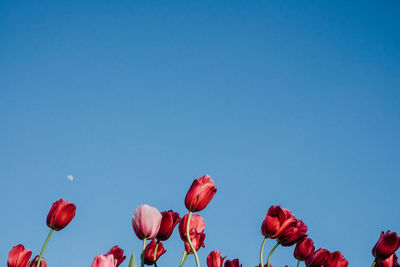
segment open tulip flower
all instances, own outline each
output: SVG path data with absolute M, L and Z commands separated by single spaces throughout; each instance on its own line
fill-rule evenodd
M 8 259 L 7 264 L 8 267 L 26 267 L 32 254 L 32 251 L 27 249 L 21 244 L 18 245 L 13 247 L 10 251 L 8 255 Z
M 193 246 L 195 250 L 196 251 L 200 249 L 200 247 L 205 247 L 204 243 L 205 235 L 204 233 L 205 225 L 204 219 L 200 215 L 194 214 L 191 219 L 189 225 L 189 236 Z M 194 252 L 189 243 L 187 239 L 186 229 L 189 215 L 187 213 L 181 220 L 179 224 L 179 230 L 182 241 L 184 241 L 185 251 L 189 254 L 194 254 Z

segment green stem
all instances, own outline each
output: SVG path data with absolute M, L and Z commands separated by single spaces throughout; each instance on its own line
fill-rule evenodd
M 374 267 L 376 263 L 376 259 L 375 259 L 372 265 L 372 267 Z
M 298 260 L 297 265 L 297 267 L 301 266 L 300 265 L 300 260 Z
M 186 227 L 186 231 L 187 239 L 191 249 L 192 249 L 193 252 L 196 260 L 196 263 L 197 267 L 200 267 L 199 259 L 197 253 L 197 252 L 194 247 L 192 243 L 190 238 L 189 231 L 190 221 L 192 216 L 192 212 L 190 210 L 188 217 L 187 225 Z
M 44 251 L 49 241 L 51 236 L 54 231 L 54 229 L 51 229 L 48 235 L 44 244 L 40 253 L 38 261 L 36 266 L 39 267 L 41 262 L 41 260 L 43 256 Z
M 184 251 L 181 259 L 180 266 L 181 267 L 182 267 L 186 260 L 188 255 L 185 249 Z
M 267 266 L 270 267 L 270 259 L 272 255 L 275 250 L 279 245 L 279 241 L 272 249 L 269 254 L 267 260 Z
M 157 241 L 154 252 L 153 261 L 155 267 L 157 267 L 156 262 L 157 258 L 156 255 L 157 257 L 157 252 L 159 244 L 160 241 L 158 239 Z
M 261 267 L 264 267 L 263 260 L 263 256 L 264 246 L 267 239 L 267 237 L 265 237 L 262 243 L 260 251 L 260 263 Z
M 142 249 L 141 260 L 141 267 L 144 267 L 144 252 L 146 244 L 146 242 L 147 238 L 144 238 L 143 241 Z

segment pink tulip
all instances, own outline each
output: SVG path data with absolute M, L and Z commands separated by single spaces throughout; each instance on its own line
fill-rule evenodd
M 91 267 L 116 267 L 117 265 L 117 261 L 112 254 L 107 255 L 103 255 L 99 254 L 101 255 L 95 256 L 95 257 Z
M 156 237 L 159 231 L 160 226 L 162 218 L 161 213 L 155 208 L 145 204 L 140 206 L 136 209 L 132 218 L 132 225 L 136 235 L 140 240 L 147 239 L 151 239 Z

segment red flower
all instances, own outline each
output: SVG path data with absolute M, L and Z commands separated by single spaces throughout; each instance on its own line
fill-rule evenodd
M 217 190 L 212 179 L 207 175 L 206 175 L 194 180 L 186 196 L 185 201 L 186 208 L 190 211 L 194 212 L 202 210 L 206 207 L 211 200 L 215 194 Z
M 305 238 L 297 242 L 294 252 L 294 257 L 298 260 L 304 261 L 308 256 L 314 253 L 315 249 L 313 240 L 309 238 Z
M 305 259 L 305 265 L 308 267 L 324 267 L 324 266 L 326 263 L 330 254 L 330 252 L 326 249 L 319 249 Z
M 307 236 L 306 231 L 307 233 L 307 226 L 300 219 L 296 219 L 294 223 L 292 223 L 278 235 L 278 242 L 283 246 L 291 246 L 296 243 L 300 240 Z
M 61 199 L 53 203 L 53 204 L 48 214 L 47 219 L 47 226 L 57 231 L 58 231 L 62 229 L 68 225 L 74 217 L 76 209 L 76 205 L 67 201 Z
M 37 255 L 32 261 L 28 263 L 28 266 L 31 267 L 36 267 L 37 265 L 38 259 L 39 261 L 39 255 Z M 39 266 L 42 267 L 47 267 L 47 264 L 45 260 L 43 259 L 45 258 L 42 258 Z
M 400 239 L 396 233 L 394 232 L 388 231 L 385 233 L 382 231 L 379 239 L 375 245 L 372 251 L 373 256 L 377 259 L 382 260 L 386 259 L 389 257 L 399 248 L 400 244 Z
M 168 239 L 171 235 L 172 234 L 175 227 L 178 223 L 180 220 L 179 213 L 178 213 L 171 210 L 167 211 L 161 212 L 162 218 L 160 228 L 156 238 L 159 240 L 164 241 Z
M 286 209 L 281 209 L 281 207 L 279 206 L 271 206 L 268 211 L 264 220 L 261 227 L 261 231 L 263 235 L 264 236 L 269 238 L 274 239 L 284 230 L 292 223 L 296 221 L 294 217 L 290 211 Z
M 157 243 L 155 239 L 151 239 L 153 240 L 145 247 L 144 254 L 144 263 L 147 265 L 153 265 L 154 263 L 154 256 L 155 248 Z M 164 254 L 166 251 L 163 246 L 162 242 L 159 242 L 156 254 L 156 261 L 158 260 L 160 256 Z
M 117 267 L 125 260 L 126 256 L 122 255 L 124 254 L 124 250 L 120 248 L 117 245 L 113 247 L 104 255 L 113 255 L 115 260 L 117 260 L 117 262 L 116 267 Z
M 19 245 L 13 247 L 10 251 L 8 257 L 8 261 L 7 263 L 8 267 L 26 267 L 30 258 L 32 254 L 32 251 L 25 249 L 23 245 L 19 243 Z
M 325 265 L 325 267 L 346 267 L 348 266 L 348 262 L 344 257 L 341 252 L 337 251 L 336 252 L 330 253 Z
M 229 260 L 226 261 L 224 266 L 227 267 L 242 267 L 242 264 L 240 264 L 238 259 L 235 259 L 231 261 Z
M 376 260 L 376 262 L 375 267 L 400 267 L 396 253 L 393 253 L 390 257 L 384 260 Z
M 200 215 L 194 214 L 191 218 L 189 226 L 189 236 L 192 243 L 196 251 L 201 247 L 205 247 L 204 241 L 205 237 L 204 231 L 205 227 L 205 223 L 203 218 Z M 186 229 L 187 222 L 188 218 L 188 214 L 186 214 L 181 220 L 178 227 L 179 229 L 181 239 L 185 242 L 185 250 L 186 250 L 188 254 L 192 254 L 193 252 L 187 240 Z
M 227 257 L 222 257 L 220 254 L 222 253 L 219 251 L 213 251 L 208 255 L 207 260 L 207 266 L 210 267 L 223 267 L 223 265 L 224 259 Z

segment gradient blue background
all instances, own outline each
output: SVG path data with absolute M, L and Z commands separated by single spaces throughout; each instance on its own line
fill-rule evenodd
M 269 206 L 279 204 L 290 209 L 309 226 L 309 235 L 319 247 L 341 251 L 353 266 L 369 266 L 372 262 L 371 250 L 382 230 L 400 231 L 399 197 L 400 149 L 400 6 L 398 1 L 364 1 L 46 1 L 0 1 L 0 192 L 1 214 L 0 263 L 5 266 L 10 247 L 22 243 L 38 255 L 48 231 L 45 220 L 52 203 L 62 197 L 77 204 L 76 217 L 67 228 L 54 234 L 45 253 L 49 267 L 90 266 L 94 257 L 117 244 L 130 253 L 139 254 L 141 245 L 131 228 L 131 217 L 138 204 L 147 203 L 161 210 L 173 209 L 185 214 L 184 197 L 193 179 L 210 173 L 219 190 L 209 206 L 201 214 L 206 220 L 206 248 L 199 251 L 204 267 L 206 257 L 211 250 L 222 250 L 222 255 L 239 259 L 245 267 L 256 266 L 261 242 L 260 226 Z M 178 233 L 174 232 L 173 236 L 165 245 L 168 252 L 159 260 L 159 266 L 177 266 L 183 249 Z M 279 248 L 273 256 L 273 266 L 295 265 L 292 248 Z M 185 266 L 195 266 L 193 258 L 189 258 Z M 65 178 L 70 174 L 76 178 L 72 183 Z M 266 251 L 275 244 L 268 240 Z

